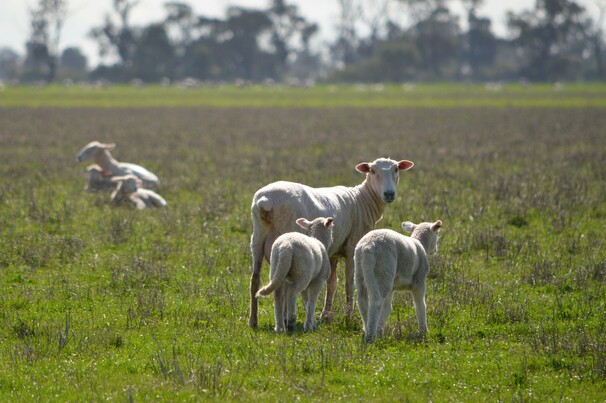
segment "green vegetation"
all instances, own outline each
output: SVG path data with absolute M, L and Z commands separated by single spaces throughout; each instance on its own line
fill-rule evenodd
M 446 84 L 422 84 L 416 86 L 384 85 L 323 85 L 312 88 L 299 88 L 256 86 L 240 88 L 228 85 L 221 85 L 186 89 L 177 87 L 149 86 L 138 88 L 129 86 L 89 87 L 76 86 L 68 88 L 56 85 L 41 88 L 33 87 L 8 87 L 0 93 L 0 106 L 11 107 L 67 107 L 71 108 L 92 107 L 112 108 L 121 107 L 304 107 L 316 108 L 337 107 L 373 108 L 398 107 L 431 108 L 484 107 L 570 107 L 574 108 L 589 107 L 606 107 L 606 84 L 568 84 L 560 89 L 555 89 L 552 85 L 534 84 L 527 87 L 517 84 L 494 86 L 492 91 L 483 85 Z
M 220 93 L 220 88 L 182 91 L 158 88 L 100 90 L 80 103 L 91 108 L 66 108 L 83 90 L 8 88 L 0 94 L 0 104 L 45 105 L 39 108 L 0 108 L 0 401 L 55 400 L 59 401 L 126 400 L 197 401 L 211 397 L 223 400 L 290 400 L 453 401 L 538 400 L 603 401 L 606 388 L 606 186 L 606 114 L 602 108 L 143 108 L 146 98 L 155 106 L 195 98 L 191 105 L 206 105 L 202 94 Z M 275 335 L 272 299 L 260 302 L 260 330 L 247 328 L 251 225 L 249 207 L 254 190 L 275 179 L 297 180 L 314 186 L 359 184 L 364 178 L 353 169 L 356 163 L 382 156 L 411 159 L 416 167 L 402 174 L 397 199 L 378 226 L 398 229 L 401 220 L 443 220 L 444 228 L 428 281 L 428 337 L 418 339 L 411 298 L 397 295 L 384 340 L 364 347 L 359 314 L 348 322 L 343 315 L 343 273 L 340 267 L 336 320 L 310 335 L 302 332 L 303 309 L 299 309 L 299 329 L 292 335 Z M 83 190 L 85 165 L 74 162 L 75 151 L 90 140 L 115 141 L 117 159 L 140 163 L 160 175 L 169 208 L 162 212 L 110 207 L 108 194 L 86 194 Z M 122 97 L 102 98 L 107 94 L 148 94 L 131 100 L 138 108 L 94 108 L 121 105 Z M 290 103 L 308 90 L 282 90 Z M 391 87 L 375 106 L 391 95 L 409 96 Z M 226 105 L 238 105 L 238 97 L 223 96 Z M 583 98 L 604 99 L 597 90 Z M 162 100 L 150 95 L 158 93 L 171 94 Z M 277 91 L 251 88 L 241 92 Z M 418 92 L 431 95 L 431 87 Z M 546 88 L 545 97 L 556 97 Z

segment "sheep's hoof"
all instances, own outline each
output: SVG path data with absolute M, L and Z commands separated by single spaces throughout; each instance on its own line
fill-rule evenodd
M 322 323 L 331 323 L 334 318 L 334 315 L 332 311 L 323 311 L 321 315 L 320 319 Z

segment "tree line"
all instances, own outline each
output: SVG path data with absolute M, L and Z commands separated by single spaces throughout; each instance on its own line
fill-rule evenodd
M 86 58 L 78 48 L 59 49 L 62 28 L 69 14 L 67 0 L 38 0 L 37 6 L 30 11 L 30 33 L 23 58 L 10 49 L 0 49 L 0 78 L 51 82 L 59 79 L 88 80 L 104 79 L 114 82 L 126 82 L 136 79 L 145 82 L 192 79 L 206 81 L 231 81 L 272 82 L 319 80 L 335 82 L 472 81 L 594 81 L 606 79 L 604 56 L 605 38 L 602 27 L 606 4 L 598 2 L 598 15 L 592 15 L 578 2 L 571 0 L 537 0 L 532 8 L 517 13 L 507 12 L 507 39 L 494 34 L 491 18 L 478 14 L 483 0 L 330 0 L 338 3 L 339 14 L 334 23 L 336 37 L 319 45 L 313 45 L 321 35 L 319 25 L 303 16 L 297 6 L 285 0 L 268 0 L 267 8 L 255 9 L 233 6 L 226 8 L 223 19 L 196 14 L 188 2 L 167 1 L 164 6 L 165 14 L 162 19 L 143 26 L 135 26 L 131 20 L 132 11 L 141 5 L 138 0 L 111 0 L 111 9 L 89 34 L 98 45 L 101 64 L 89 68 Z M 466 14 L 460 18 L 451 11 L 455 3 L 464 8 Z

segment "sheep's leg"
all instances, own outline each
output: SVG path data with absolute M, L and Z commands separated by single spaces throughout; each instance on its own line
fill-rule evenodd
M 297 318 L 296 313 L 296 306 L 298 294 L 297 290 L 296 290 L 291 286 L 287 292 L 285 296 L 286 304 L 287 326 L 288 332 L 293 331 L 296 325 Z
M 366 286 L 362 284 L 358 289 L 358 308 L 360 312 L 363 324 L 364 333 L 368 332 L 367 331 L 368 315 L 368 297 L 367 293 Z
M 307 289 L 304 293 L 304 297 L 306 310 L 306 321 L 304 325 L 304 331 L 310 331 L 316 329 L 315 313 L 317 302 L 320 294 L 323 287 L 323 281 L 319 280 L 317 281 L 312 281 Z
M 383 335 L 385 329 L 386 321 L 392 310 L 392 300 L 393 292 L 390 292 L 384 300 L 379 318 L 378 325 L 378 329 L 377 331 L 379 335 Z
M 345 265 L 345 280 L 346 298 L 345 313 L 347 317 L 351 317 L 353 313 L 354 282 L 354 269 L 353 252 L 346 258 Z
M 371 296 L 369 300 L 368 313 L 368 320 L 366 325 L 365 338 L 365 342 L 371 342 L 375 338 L 377 334 L 378 322 L 380 313 L 382 306 L 382 302 L 380 299 L 376 299 Z
M 252 273 L 250 283 L 250 303 L 249 326 L 256 329 L 258 325 L 258 301 L 256 295 L 261 285 L 260 275 L 264 256 L 264 240 L 259 240 L 260 237 L 256 236 L 254 232 L 251 238 L 252 266 Z M 256 227 L 254 231 L 258 230 Z
M 275 324 L 275 332 L 283 332 L 286 330 L 285 327 L 284 317 L 285 309 L 285 287 L 279 287 L 274 290 L 274 302 Z
M 321 320 L 327 322 L 331 322 L 333 315 L 333 304 L 334 296 L 336 291 L 337 283 L 337 272 L 338 258 L 334 257 L 330 259 L 330 264 L 331 268 L 329 277 L 327 283 L 327 287 L 324 307 L 321 316 Z
M 419 333 L 424 334 L 428 332 L 427 323 L 426 311 L 425 292 L 425 286 L 423 285 L 416 289 L 412 290 L 413 301 L 419 329 Z

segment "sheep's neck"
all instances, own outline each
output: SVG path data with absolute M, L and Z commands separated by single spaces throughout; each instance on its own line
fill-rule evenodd
M 410 236 L 413 238 L 418 240 L 422 245 L 425 250 L 428 251 L 432 234 L 431 235 L 431 231 L 423 230 L 415 232 Z
M 359 192 L 360 198 L 364 201 L 363 205 L 366 207 L 365 211 L 372 219 L 374 224 L 381 219 L 385 209 L 385 205 L 382 200 L 373 190 L 366 179 L 361 185 L 358 185 L 355 189 Z
M 108 150 L 103 150 L 102 152 L 98 152 L 95 156 L 95 163 L 100 166 L 106 171 L 114 171 L 114 169 L 118 163 L 111 155 Z

